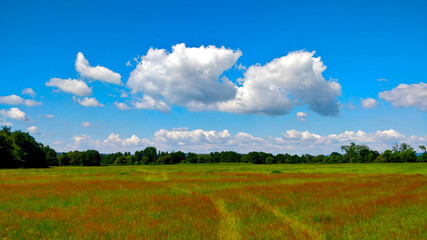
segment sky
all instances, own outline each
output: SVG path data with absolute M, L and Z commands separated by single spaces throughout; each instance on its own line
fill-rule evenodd
M 95 149 L 103 153 L 140 150 L 155 145 L 159 150 L 204 153 L 229 150 L 244 153 L 252 151 L 299 154 L 328 154 L 351 142 L 366 145 L 381 152 L 405 141 L 419 151 L 418 146 L 427 144 L 427 11 L 427 1 L 174 1 L 19 1 L 0 1 L 0 125 L 10 126 L 14 130 L 28 131 L 38 141 L 59 151 Z

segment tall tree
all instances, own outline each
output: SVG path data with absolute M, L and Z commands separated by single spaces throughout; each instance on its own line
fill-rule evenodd
M 353 142 L 348 145 L 342 146 L 341 145 L 341 149 L 349 158 L 351 164 L 354 157 L 355 158 L 357 154 L 357 145 Z

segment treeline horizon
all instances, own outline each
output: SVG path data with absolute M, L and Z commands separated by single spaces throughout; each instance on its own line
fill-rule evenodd
M 143 150 L 135 151 L 134 155 L 129 152 L 119 152 L 108 154 L 101 154 L 96 150 L 74 151 L 58 153 L 53 149 L 38 142 L 28 133 L 20 130 L 12 131 L 10 127 L 3 127 L 0 131 L 0 168 L 46 168 L 52 166 L 90 166 L 113 165 L 137 165 L 160 164 L 199 163 L 242 163 L 265 164 L 290 164 L 307 163 L 311 164 L 318 163 L 330 164 L 335 163 L 393 163 L 416 162 L 427 162 L 427 155 L 426 146 L 422 145 L 418 147 L 425 152 L 418 156 L 414 148 L 405 143 L 394 145 L 391 150 L 386 150 L 382 153 L 371 149 L 365 145 L 360 145 L 352 143 L 340 147 L 342 154 L 338 152 L 333 152 L 329 155 L 325 155 L 321 154 L 317 155 L 303 154 L 301 156 L 296 154 L 280 153 L 275 155 L 270 153 L 253 151 L 246 154 L 243 154 L 232 151 L 211 152 L 208 154 L 198 154 L 191 152 L 185 153 L 181 151 L 159 151 L 154 147 L 147 147 Z

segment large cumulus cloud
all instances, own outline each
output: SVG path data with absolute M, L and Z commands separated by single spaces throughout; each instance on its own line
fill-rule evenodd
M 285 56 L 274 60 L 264 65 L 255 65 L 248 68 L 244 75 L 242 87 L 239 87 L 236 97 L 232 100 L 219 105 L 219 110 L 241 113 L 257 113 L 271 115 L 282 115 L 287 113 L 296 105 L 303 103 L 308 104 L 309 109 L 322 115 L 338 115 L 340 105 L 335 99 L 341 95 L 341 87 L 339 83 L 334 80 L 326 81 L 322 75 L 326 67 L 320 59 L 320 57 L 313 57 L 315 52 L 297 51 L 292 52 Z
M 154 103 L 183 106 L 193 110 L 202 110 L 212 104 L 234 98 L 236 91 L 235 85 L 225 77 L 219 78 L 223 73 L 234 65 L 242 53 L 239 51 L 230 50 L 223 47 L 219 48 L 212 46 L 193 48 L 186 47 L 185 44 L 178 44 L 172 47 L 171 54 L 164 49 L 151 49 L 141 59 L 135 70 L 131 72 L 127 85 L 135 93 L 141 92 L 145 95 L 152 99 Z M 165 106 L 155 107 L 149 104 L 145 104 L 146 108 L 153 109 L 168 109 Z
M 296 105 L 307 104 L 309 109 L 322 115 L 329 116 L 338 115 L 340 103 L 336 100 L 341 94 L 341 86 L 336 80 L 325 80 L 322 74 L 326 67 L 319 57 L 314 57 L 315 52 L 297 51 L 276 59 L 264 65 L 252 65 L 244 71 L 244 77 L 237 80 L 240 84 L 232 82 L 223 74 L 235 64 L 243 52 L 212 46 L 193 48 L 187 47 L 183 44 L 179 44 L 172 47 L 172 53 L 168 52 L 164 49 L 150 49 L 145 56 L 141 57 L 139 64 L 131 73 L 127 85 L 131 89 L 133 94 L 141 93 L 143 101 L 138 104 L 133 104 L 139 108 L 155 109 L 165 112 L 173 105 L 185 107 L 191 111 L 214 110 L 244 114 L 254 114 L 281 115 L 286 114 Z

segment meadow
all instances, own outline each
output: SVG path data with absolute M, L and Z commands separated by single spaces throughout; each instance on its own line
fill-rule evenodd
M 265 165 L 243 164 L 190 164 L 86 167 L 53 167 L 46 169 L 0 169 L 0 239 L 427 239 L 427 163 L 388 163 L 384 164 L 285 164 Z

